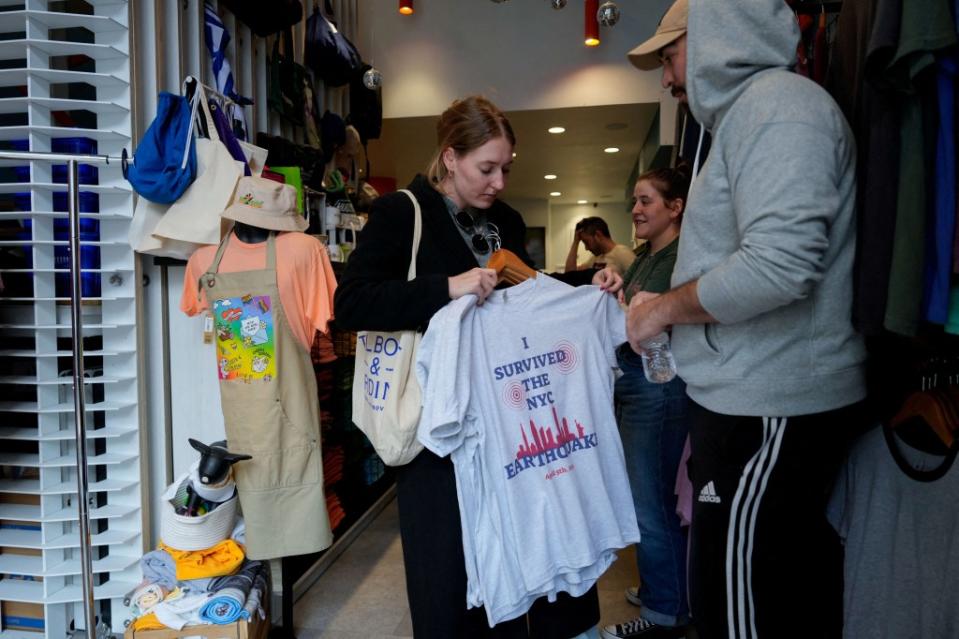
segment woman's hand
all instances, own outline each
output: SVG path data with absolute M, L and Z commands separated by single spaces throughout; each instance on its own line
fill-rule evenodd
M 597 286 L 601 289 L 615 295 L 623 288 L 623 279 L 621 275 L 610 267 L 605 267 L 595 273 L 592 280 L 592 284 Z
M 496 286 L 497 280 L 497 272 L 493 269 L 477 267 L 448 279 L 449 298 L 454 300 L 468 294 L 475 294 L 478 298 L 478 304 L 482 304 Z

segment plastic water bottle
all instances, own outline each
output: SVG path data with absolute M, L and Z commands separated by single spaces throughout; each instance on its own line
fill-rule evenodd
M 647 380 L 652 383 L 662 384 L 671 381 L 676 375 L 676 365 L 670 347 L 669 336 L 665 331 L 641 343 L 643 350 L 641 357 L 644 373 Z

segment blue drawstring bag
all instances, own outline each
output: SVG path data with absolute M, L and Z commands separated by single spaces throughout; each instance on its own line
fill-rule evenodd
M 159 95 L 156 116 L 146 131 L 135 152 L 133 159 L 124 169 L 124 176 L 139 195 L 152 202 L 160 204 L 171 204 L 177 201 L 194 180 L 197 172 L 196 148 L 191 123 L 193 116 L 193 106 L 185 97 L 162 91 Z

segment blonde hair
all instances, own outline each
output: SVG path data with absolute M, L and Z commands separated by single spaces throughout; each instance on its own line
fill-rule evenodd
M 504 137 L 514 146 L 516 142 L 514 133 L 508 119 L 502 111 L 490 101 L 482 96 L 474 95 L 453 102 L 451 106 L 442 113 L 437 124 L 437 148 L 425 174 L 434 188 L 447 177 L 448 172 L 442 156 L 446 148 L 452 148 L 457 155 L 462 155 L 473 151 L 492 139 Z

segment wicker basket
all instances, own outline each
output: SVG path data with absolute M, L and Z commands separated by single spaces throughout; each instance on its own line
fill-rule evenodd
M 346 331 L 338 329 L 333 329 L 331 333 L 334 353 L 339 357 L 355 357 L 357 337 L 357 333 L 352 331 Z

